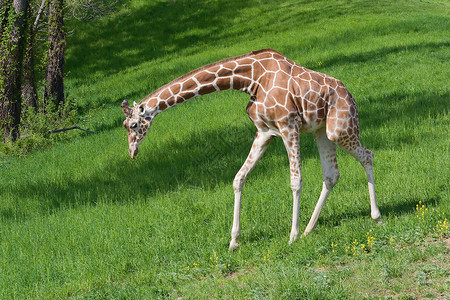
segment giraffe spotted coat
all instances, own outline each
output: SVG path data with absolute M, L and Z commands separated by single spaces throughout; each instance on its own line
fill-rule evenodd
M 340 81 L 330 76 L 304 68 L 272 49 L 263 49 L 240 56 L 227 59 L 202 67 L 183 76 L 156 90 L 131 108 L 126 100 L 121 105 L 126 117 L 124 125 L 128 132 L 129 152 L 133 159 L 137 154 L 139 145 L 146 135 L 154 117 L 162 111 L 195 97 L 218 91 L 233 89 L 242 91 L 250 95 L 250 100 L 247 106 L 247 114 L 257 128 L 256 136 L 248 157 L 243 166 L 236 175 L 233 185 L 235 192 L 235 205 L 230 250 L 237 248 L 240 231 L 240 207 L 242 190 L 246 177 L 261 157 L 272 139 L 277 136 L 282 138 L 289 156 L 291 177 L 291 188 L 293 192 L 293 216 L 290 243 L 297 238 L 299 230 L 299 202 L 302 185 L 299 142 L 299 132 L 310 132 L 314 134 L 321 160 L 323 177 L 323 188 L 314 212 L 304 234 L 313 230 L 321 210 L 332 188 L 340 176 L 336 159 L 336 145 L 353 155 L 363 166 L 367 174 L 371 207 L 371 217 L 379 221 L 381 217 L 376 201 L 373 176 L 373 153 L 361 145 L 359 138 L 359 123 L 356 105 L 352 96 Z

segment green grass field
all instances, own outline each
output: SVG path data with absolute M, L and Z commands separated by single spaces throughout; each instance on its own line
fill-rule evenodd
M 447 1 L 156 1 L 130 0 L 119 6 L 117 12 L 104 19 L 88 22 L 71 21 L 67 26 L 76 30 L 68 39 L 66 90 L 69 98 L 76 101 L 80 115 L 79 126 L 99 132 L 95 134 L 70 131 L 64 141 L 22 157 L 2 157 L 0 163 L 0 299 L 150 299 L 154 298 L 213 299 L 358 299 L 365 298 L 424 299 L 447 299 L 450 293 L 449 230 L 449 171 L 450 9 Z M 381 226 L 371 220 L 367 184 L 364 171 L 357 161 L 342 151 L 337 151 L 341 177 L 326 203 L 315 232 L 288 245 L 292 211 L 288 158 L 281 139 L 274 140 L 261 161 L 247 179 L 243 194 L 240 248 L 228 253 L 233 209 L 233 180 L 250 148 L 256 130 L 245 114 L 248 95 L 233 91 L 205 95 L 171 109 L 157 117 L 135 160 L 130 160 L 120 104 L 123 99 L 137 102 L 158 87 L 195 68 L 225 58 L 268 47 L 274 48 L 301 65 L 340 78 L 354 96 L 359 109 L 362 143 L 375 152 L 375 176 L 378 201 L 384 222 Z M 312 135 L 301 134 L 303 187 L 300 216 L 301 232 L 306 226 L 323 186 L 319 157 Z

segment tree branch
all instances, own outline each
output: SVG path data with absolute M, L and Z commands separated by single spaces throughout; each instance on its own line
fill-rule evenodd
M 77 129 L 85 132 L 92 133 L 96 133 L 98 132 L 88 130 L 81 128 L 78 126 L 74 126 L 70 127 L 64 128 L 52 130 L 47 132 L 48 133 L 57 133 L 72 130 Z M 30 137 L 34 135 L 35 134 L 28 134 L 30 135 L 20 136 L 20 139 L 22 139 Z
M 35 31 L 37 26 L 42 13 L 45 7 L 45 4 L 46 0 L 42 0 L 41 4 L 37 13 L 36 18 L 33 25 L 33 32 Z
M 96 133 L 96 132 L 88 130 L 81 128 L 78 126 L 73 126 L 71 127 L 65 128 L 53 130 L 48 132 L 51 133 L 55 133 L 62 132 L 70 130 L 76 129 L 87 132 L 92 133 Z

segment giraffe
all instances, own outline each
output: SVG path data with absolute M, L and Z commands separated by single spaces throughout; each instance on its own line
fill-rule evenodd
M 138 147 L 146 135 L 156 115 L 169 108 L 195 97 L 218 91 L 233 89 L 243 91 L 251 96 L 246 109 L 247 115 L 257 128 L 256 136 L 247 158 L 233 180 L 234 198 L 234 211 L 229 250 L 237 249 L 240 230 L 241 197 L 245 180 L 264 153 L 270 142 L 276 137 L 281 137 L 288 153 L 290 169 L 290 184 L 293 196 L 292 224 L 289 245 L 299 236 L 299 203 L 302 187 L 300 156 L 299 132 L 311 132 L 314 136 L 320 157 L 323 177 L 322 191 L 303 236 L 313 231 L 326 200 L 339 177 L 336 155 L 336 146 L 340 147 L 358 160 L 363 167 L 367 175 L 372 220 L 381 221 L 381 216 L 376 200 L 373 171 L 373 152 L 361 145 L 359 138 L 359 121 L 356 105 L 352 96 L 340 81 L 330 76 L 304 68 L 272 49 L 263 49 L 207 65 L 186 74 L 161 87 L 130 108 L 126 99 L 122 102 L 121 106 L 126 118 L 123 124 L 127 131 L 130 157 L 134 158 L 138 152 Z

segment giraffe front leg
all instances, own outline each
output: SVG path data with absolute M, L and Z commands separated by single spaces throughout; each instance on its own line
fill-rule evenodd
M 240 223 L 241 201 L 242 192 L 245 181 L 246 178 L 251 171 L 262 156 L 268 146 L 270 142 L 274 137 L 270 134 L 258 131 L 249 154 L 245 162 L 235 177 L 233 184 L 235 194 L 234 209 L 233 224 L 231 234 L 231 240 L 229 248 L 230 252 L 234 250 L 239 246 L 238 241 L 240 234 Z
M 238 191 L 235 190 L 234 214 L 233 217 L 233 224 L 231 234 L 231 240 L 229 248 L 230 252 L 234 250 L 239 246 L 238 241 L 240 234 L 240 220 L 241 204 L 241 200 L 242 188 Z
M 295 184 L 294 186 L 292 183 L 292 177 L 291 180 L 291 188 L 293 192 L 293 215 L 291 231 L 290 236 L 289 244 L 291 244 L 297 239 L 299 232 L 299 206 L 301 194 L 302 184 L 301 175 L 300 178 L 294 178 Z
M 289 157 L 290 167 L 290 183 L 293 194 L 293 211 L 292 224 L 289 244 L 293 243 L 298 236 L 299 232 L 299 206 L 301 194 L 302 186 L 301 166 L 300 161 L 300 157 L 299 134 L 297 129 L 296 131 L 297 126 L 294 126 L 294 128 L 290 128 L 287 134 L 283 134 L 282 137 Z

